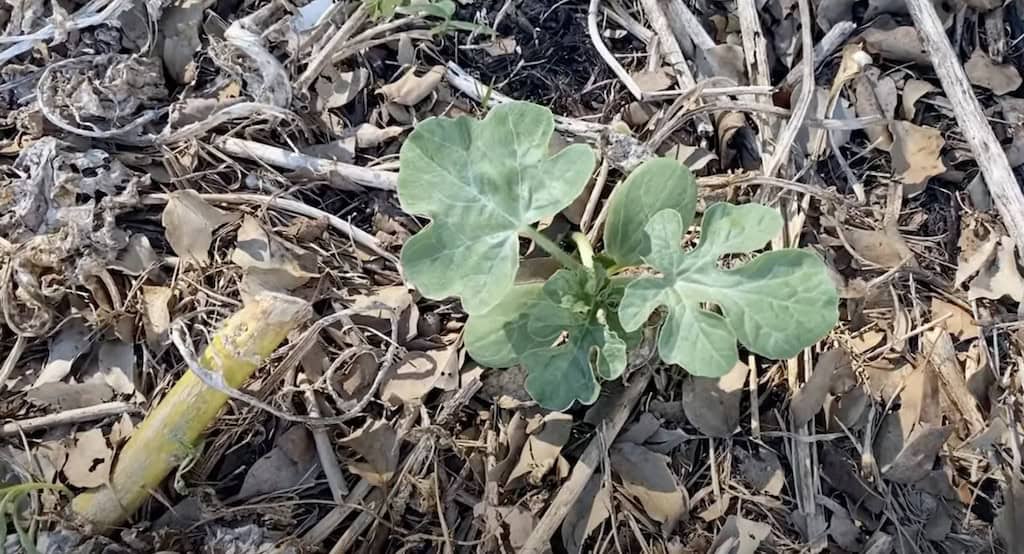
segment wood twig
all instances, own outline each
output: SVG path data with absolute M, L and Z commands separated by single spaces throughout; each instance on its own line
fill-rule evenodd
M 128 413 L 132 413 L 141 411 L 139 406 L 128 402 L 109 402 L 86 407 L 67 410 L 58 413 L 4 423 L 0 429 L 0 436 L 8 436 L 45 429 L 56 426 L 85 422 Z
M 589 443 L 575 466 L 568 480 L 563 484 L 521 549 L 518 554 L 540 554 L 549 549 L 549 541 L 574 505 L 599 464 L 607 449 L 612 443 L 625 423 L 650 381 L 652 369 L 646 365 L 633 379 L 623 392 L 609 418 Z
M 380 256 L 395 265 L 399 265 L 398 258 L 385 250 L 379 243 L 375 237 L 339 218 L 302 202 L 259 194 L 251 193 L 230 193 L 220 194 L 199 194 L 205 200 L 212 203 L 233 204 L 261 204 L 277 208 L 294 214 L 316 219 L 324 218 L 330 227 L 347 236 L 356 244 Z M 144 196 L 142 200 L 144 204 L 166 204 L 170 195 L 158 193 Z
M 969 144 L 996 207 L 1008 231 L 1015 241 L 1019 251 L 1024 252 L 1024 195 L 1003 149 L 989 124 L 972 88 L 961 62 L 947 36 L 946 31 L 934 7 L 929 0 L 907 0 L 907 6 L 947 98 L 951 105 L 964 139 Z
M 315 157 L 253 141 L 224 136 L 216 136 L 211 140 L 212 145 L 230 154 L 265 163 L 277 167 L 293 170 L 305 170 L 317 175 L 325 175 L 330 182 L 332 176 L 338 176 L 364 187 L 390 191 L 397 190 L 398 174 L 393 172 L 376 170 L 342 162 Z
M 764 167 L 764 176 L 773 177 L 787 162 L 791 148 L 802 126 L 815 91 L 814 72 L 815 72 L 811 14 L 808 1 L 800 0 L 798 4 L 800 13 L 803 60 L 802 67 L 801 94 L 789 120 L 779 136 L 778 141 L 770 159 Z
M 599 8 L 600 0 L 590 0 L 587 15 L 587 22 L 588 34 L 594 46 L 598 53 L 612 71 L 623 83 L 636 100 L 643 100 L 643 91 L 627 71 L 622 66 L 606 46 L 601 38 L 598 23 Z

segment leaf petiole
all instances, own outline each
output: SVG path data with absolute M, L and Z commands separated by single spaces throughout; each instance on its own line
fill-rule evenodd
M 569 269 L 580 269 L 582 266 L 580 262 L 576 260 L 569 254 L 563 250 L 554 242 L 544 235 L 536 228 L 532 226 L 527 226 L 522 229 L 523 234 L 532 240 L 543 250 L 549 254 L 565 267 Z

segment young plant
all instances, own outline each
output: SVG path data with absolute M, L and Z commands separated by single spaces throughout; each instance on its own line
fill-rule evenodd
M 542 407 L 562 411 L 577 401 L 588 405 L 597 399 L 600 381 L 617 379 L 625 369 L 628 350 L 637 343 L 647 322 L 661 320 L 657 347 L 662 361 L 681 366 L 694 375 L 713 377 L 727 373 L 738 361 L 737 342 L 756 354 L 778 359 L 790 358 L 828 333 L 838 320 L 838 295 L 822 261 L 814 253 L 796 249 L 775 250 L 741 263 L 730 256 L 727 269 L 722 257 L 758 251 L 783 229 L 779 213 L 762 205 L 713 204 L 703 214 L 698 245 L 687 252 L 681 245 L 696 212 L 696 185 L 690 170 L 672 159 L 647 160 L 612 192 L 604 235 L 605 252 L 595 255 L 584 237 L 575 234 L 579 260 L 545 237 L 532 225 L 563 210 L 582 192 L 594 169 L 595 157 L 588 145 L 573 145 L 549 156 L 554 116 L 544 107 L 517 101 L 493 108 L 483 120 L 432 118 L 420 124 L 404 143 L 400 154 L 399 199 L 406 212 L 430 217 L 433 221 L 407 242 L 401 254 L 405 277 L 428 298 L 459 297 L 469 317 L 464 340 L 471 357 L 483 365 L 500 368 L 521 364 L 527 369 L 526 390 Z M 563 266 L 546 281 L 517 282 L 520 236 L 526 236 Z M 650 317 L 663 308 L 662 318 Z

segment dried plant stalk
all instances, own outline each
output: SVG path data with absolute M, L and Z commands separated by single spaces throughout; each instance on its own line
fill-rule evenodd
M 229 396 L 206 385 L 191 371 L 184 374 L 158 405 L 154 407 L 133 434 L 122 452 L 107 484 L 81 493 L 72 502 L 72 511 L 103 532 L 122 523 L 134 513 L 170 472 L 191 453 L 200 436 L 215 419 Z M 308 302 L 280 294 L 267 294 L 257 298 L 227 319 L 206 348 L 200 360 L 203 367 L 221 374 L 228 386 L 240 387 L 278 346 L 311 312 Z

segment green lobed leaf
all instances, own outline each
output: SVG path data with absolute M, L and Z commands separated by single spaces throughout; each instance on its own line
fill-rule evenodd
M 588 405 L 596 400 L 599 390 L 598 379 L 609 380 L 620 377 L 626 365 L 627 338 L 615 318 L 613 308 L 621 297 L 623 283 L 609 281 L 602 269 L 590 273 L 560 269 L 547 283 L 518 285 L 498 304 L 487 312 L 471 315 L 466 327 L 464 338 L 469 354 L 479 363 L 494 367 L 508 367 L 520 362 L 527 370 L 526 390 L 542 407 L 552 410 L 565 410 L 575 401 Z
M 690 170 L 677 161 L 665 158 L 656 158 L 645 162 L 632 172 L 626 180 L 615 188 L 609 199 L 609 210 L 604 233 L 604 241 L 607 253 L 621 266 L 638 265 L 651 250 L 644 230 L 649 220 L 657 213 L 666 209 L 672 209 L 679 213 L 684 225 L 688 225 L 694 216 L 696 204 L 696 189 L 695 180 Z
M 746 264 L 725 271 L 717 266 L 722 255 L 748 252 L 762 247 L 782 229 L 782 218 L 775 210 L 755 204 L 737 206 L 721 203 L 710 207 L 704 214 L 700 244 L 690 252 L 682 251 L 680 244 L 685 229 L 682 217 L 675 210 L 663 210 L 652 217 L 645 229 L 651 249 L 643 260 L 659 272 L 662 276 L 639 278 L 627 286 L 620 304 L 619 315 L 623 327 L 628 330 L 638 329 L 660 305 L 668 311 L 658 339 L 659 354 L 664 361 L 680 365 L 696 376 L 717 377 L 727 373 L 738 361 L 737 340 L 752 352 L 775 359 L 790 358 L 828 333 L 838 321 L 838 294 L 821 259 L 813 253 L 796 249 L 779 250 L 759 255 Z M 706 303 L 720 307 L 721 314 L 705 309 Z
M 469 118 L 431 118 L 418 125 L 401 147 L 398 192 L 402 207 L 407 212 L 430 217 L 433 221 L 406 243 L 402 251 L 402 265 L 406 278 L 426 297 L 440 299 L 458 295 L 469 314 L 489 311 L 511 290 L 518 265 L 518 234 L 526 227 L 565 208 L 581 193 L 595 166 L 594 154 L 587 145 L 572 145 L 549 157 L 548 151 L 553 131 L 553 116 L 547 108 L 524 102 L 509 102 L 492 109 L 482 121 Z

